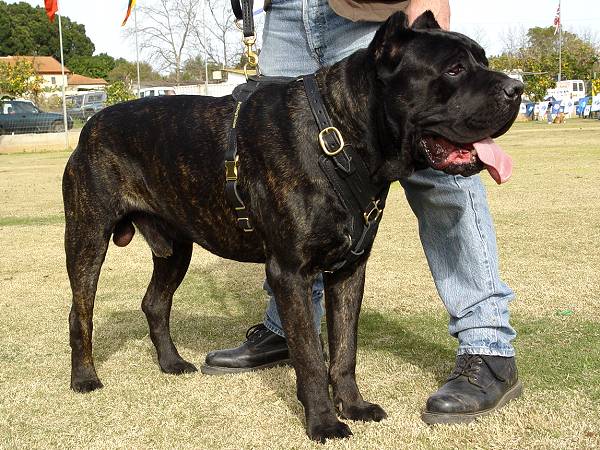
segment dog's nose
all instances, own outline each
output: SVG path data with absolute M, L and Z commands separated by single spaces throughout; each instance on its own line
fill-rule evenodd
M 519 96 L 523 93 L 524 87 L 523 83 L 517 80 L 511 78 L 504 83 L 503 90 L 507 98 L 513 100 Z

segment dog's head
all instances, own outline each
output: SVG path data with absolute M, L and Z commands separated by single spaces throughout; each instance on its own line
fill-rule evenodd
M 486 167 L 498 184 L 506 180 L 510 174 L 511 160 L 491 139 L 504 134 L 510 127 L 518 114 L 523 84 L 503 74 L 489 69 L 484 50 L 474 41 L 462 34 L 441 30 L 432 13 L 428 10 L 409 27 L 405 13 L 395 13 L 380 27 L 367 51 L 376 69 L 379 124 L 386 128 L 380 133 L 392 133 L 404 164 L 419 168 L 430 166 L 451 174 L 472 175 Z

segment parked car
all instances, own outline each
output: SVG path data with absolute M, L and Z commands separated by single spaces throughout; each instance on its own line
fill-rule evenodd
M 0 134 L 13 134 L 43 132 L 57 132 L 64 131 L 64 127 L 63 114 L 44 112 L 35 106 L 32 102 L 24 100 L 2 100 L 0 103 Z M 67 116 L 67 125 L 70 130 L 73 126 L 73 121 L 71 117 Z
M 151 87 L 149 88 L 142 88 L 139 94 L 140 98 L 158 96 L 172 95 L 176 95 L 176 90 L 172 87 Z
M 103 91 L 91 91 L 89 92 L 84 92 L 75 95 L 67 96 L 67 114 L 72 117 L 86 121 L 97 112 L 106 107 L 107 94 Z

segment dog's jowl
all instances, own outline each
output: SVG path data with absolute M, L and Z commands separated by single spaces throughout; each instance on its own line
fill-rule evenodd
M 297 394 L 304 407 L 308 437 L 319 441 L 351 435 L 350 427 L 337 418 L 377 422 L 387 416 L 382 408 L 363 399 L 355 380 L 356 335 L 369 249 L 339 269 L 324 274 L 330 359 L 326 366 L 317 333 L 312 325 L 310 291 L 317 273 L 333 268 L 352 246 L 353 231 L 360 225 L 318 163 L 324 148 L 318 144 L 319 131 L 302 82 L 295 80 L 285 83 L 264 84 L 246 101 L 237 118 L 237 187 L 255 230 L 248 232 L 239 227 L 225 194 L 224 155 L 237 102 L 231 97 L 182 96 L 149 98 L 115 105 L 93 116 L 83 129 L 80 140 L 64 171 L 63 190 L 66 221 L 65 247 L 73 300 L 69 319 L 72 354 L 71 388 L 82 393 L 102 387 L 92 357 L 92 317 L 98 278 L 111 236 L 118 246 L 128 245 L 137 229 L 146 239 L 153 253 L 154 271 L 142 304 L 162 372 L 178 374 L 197 370 L 180 356 L 168 331 L 172 297 L 187 272 L 194 242 L 219 256 L 240 261 L 265 263 L 268 281 L 275 293 L 297 378 Z M 504 134 L 518 114 L 522 84 L 489 69 L 483 49 L 467 37 L 440 29 L 429 11 L 408 28 L 405 14 L 397 13 L 381 26 L 369 47 L 316 74 L 317 86 L 330 119 L 347 145 L 363 160 L 372 184 L 385 185 L 428 167 L 467 177 L 486 168 L 498 183 L 510 176 L 510 161 L 491 138 Z

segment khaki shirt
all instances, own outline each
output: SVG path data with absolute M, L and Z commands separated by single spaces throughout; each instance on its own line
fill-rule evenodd
M 353 21 L 366 21 L 383 22 L 392 14 L 397 11 L 405 9 L 409 0 L 377 0 L 373 1 L 369 0 L 329 0 L 330 7 L 339 15 Z M 266 11 L 270 8 L 271 0 L 264 0 L 264 10 Z
M 329 0 L 330 7 L 339 15 L 354 21 L 373 21 L 380 22 L 384 21 L 392 14 L 397 11 L 405 9 L 408 3 L 408 0 L 403 1 L 385 0 L 370 1 L 352 0 Z

